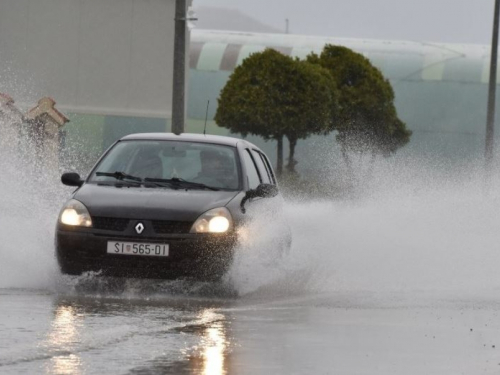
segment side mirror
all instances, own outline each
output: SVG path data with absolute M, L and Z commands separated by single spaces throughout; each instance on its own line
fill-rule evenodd
M 82 186 L 84 181 L 81 179 L 78 173 L 71 172 L 69 173 L 64 173 L 61 177 L 61 181 L 64 185 L 71 186 L 80 187 Z
M 242 200 L 240 206 L 243 213 L 247 212 L 244 206 L 246 202 L 250 199 L 255 198 L 270 198 L 276 196 L 279 192 L 279 191 L 276 185 L 261 183 L 256 189 L 252 189 L 246 192 L 245 196 Z
M 268 198 L 273 197 L 277 195 L 279 191 L 276 185 L 268 184 L 260 184 L 257 188 L 253 190 L 254 193 L 252 197 L 257 197 Z M 252 190 L 248 192 L 247 193 L 247 194 L 251 192 Z

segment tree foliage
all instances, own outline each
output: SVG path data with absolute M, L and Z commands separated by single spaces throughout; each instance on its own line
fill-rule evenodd
M 335 121 L 334 128 L 338 131 L 337 140 L 341 145 L 344 156 L 349 151 L 365 152 L 370 151 L 373 155 L 380 154 L 387 155 L 392 153 L 409 142 L 411 132 L 406 127 L 405 123 L 398 118 L 394 103 L 394 93 L 390 83 L 370 61 L 361 55 L 345 47 L 330 45 L 326 45 L 320 55 L 312 54 L 308 56 L 307 61 L 321 66 L 327 69 L 333 77 L 340 94 L 339 102 L 340 110 L 338 117 Z
M 275 50 L 268 49 L 262 52 L 252 54 L 232 73 L 218 100 L 218 107 L 215 118 L 218 125 L 229 129 L 233 133 L 260 135 L 265 139 L 274 139 L 281 143 L 286 136 L 290 143 L 290 152 L 288 168 L 293 171 L 295 166 L 294 153 L 297 140 L 306 138 L 313 134 L 329 133 L 338 114 L 338 93 L 337 86 L 328 70 L 317 64 L 313 64 L 286 56 Z M 278 174 L 282 169 L 282 157 L 278 146 Z

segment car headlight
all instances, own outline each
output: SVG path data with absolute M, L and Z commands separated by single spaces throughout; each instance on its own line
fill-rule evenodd
M 70 226 L 92 227 L 92 222 L 91 217 L 86 207 L 80 202 L 74 199 L 72 199 L 66 203 L 61 212 L 59 218 L 60 223 Z
M 232 218 L 230 212 L 226 208 L 222 207 L 207 211 L 198 218 L 193 225 L 189 233 L 224 233 L 228 231 L 232 226 Z

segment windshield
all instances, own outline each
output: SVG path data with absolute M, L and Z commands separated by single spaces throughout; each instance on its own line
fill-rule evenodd
M 116 177 L 110 174 L 119 173 L 141 179 L 178 179 L 188 182 L 205 185 L 212 188 L 228 190 L 240 190 L 239 169 L 236 148 L 228 146 L 193 142 L 171 141 L 136 140 L 118 142 L 105 156 L 91 174 L 89 181 L 95 183 L 116 182 Z

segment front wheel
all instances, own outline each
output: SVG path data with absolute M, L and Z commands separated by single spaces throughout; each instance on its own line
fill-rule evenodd
M 59 268 L 62 274 L 67 275 L 78 276 L 84 273 L 85 271 L 82 267 L 82 266 L 76 263 L 71 262 L 67 260 L 62 259 L 58 259 L 58 262 Z

